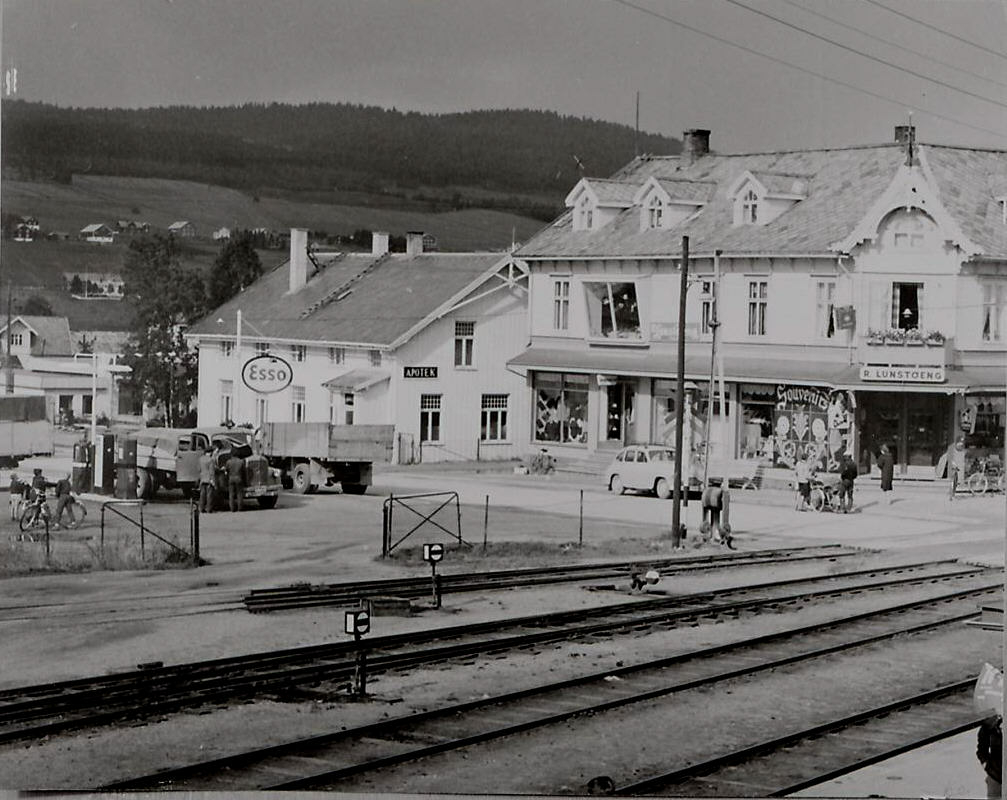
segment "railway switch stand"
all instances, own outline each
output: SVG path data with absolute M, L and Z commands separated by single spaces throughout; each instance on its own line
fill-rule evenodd
M 345 612 L 345 630 L 347 634 L 353 635 L 355 642 L 359 645 L 364 634 L 368 633 L 370 629 L 370 613 L 365 607 Z M 357 649 L 351 693 L 357 696 L 366 696 L 367 673 L 366 650 L 362 648 Z
M 635 572 L 631 575 L 631 582 L 630 587 L 633 592 L 641 591 L 648 586 L 657 584 L 660 579 L 660 575 L 657 571 L 652 569 L 645 573 Z
M 433 598 L 432 603 L 434 608 L 441 608 L 441 585 L 439 577 L 436 572 L 436 566 L 439 561 L 443 559 L 444 553 L 444 548 L 443 544 L 437 543 L 428 543 L 423 545 L 423 559 L 431 564 L 432 576 L 432 594 Z

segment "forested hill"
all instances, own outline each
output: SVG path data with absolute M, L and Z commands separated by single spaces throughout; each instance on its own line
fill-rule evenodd
M 667 137 L 635 133 L 632 127 L 539 111 L 497 110 L 433 115 L 346 104 L 250 104 L 232 107 L 165 107 L 146 109 L 72 109 L 22 101 L 4 101 L 2 118 L 3 164 L 7 173 L 26 180 L 68 180 L 72 173 L 188 179 L 246 190 L 385 191 L 431 187 L 470 195 L 470 190 L 538 197 L 557 204 L 580 176 L 606 177 L 632 158 L 637 147 L 641 153 L 666 154 L 679 152 L 680 141 Z

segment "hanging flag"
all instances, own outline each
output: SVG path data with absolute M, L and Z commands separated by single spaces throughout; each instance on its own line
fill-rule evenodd
M 853 306 L 841 306 L 835 308 L 835 317 L 837 329 L 855 329 L 856 323 L 855 310 Z

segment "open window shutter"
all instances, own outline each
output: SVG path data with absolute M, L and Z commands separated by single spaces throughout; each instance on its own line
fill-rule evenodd
M 891 327 L 891 295 L 890 284 L 882 280 L 872 280 L 869 287 L 870 293 L 869 304 L 870 314 L 868 327 L 875 330 L 886 330 Z

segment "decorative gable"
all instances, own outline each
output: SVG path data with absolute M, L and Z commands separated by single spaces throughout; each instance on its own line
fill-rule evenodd
M 807 180 L 804 176 L 772 173 L 756 173 L 746 170 L 731 185 L 728 190 L 728 196 L 733 201 L 733 225 L 766 225 L 807 197 Z
M 701 182 L 663 179 L 650 177 L 638 191 L 634 197 L 634 204 L 640 207 L 640 230 L 671 230 L 701 209 L 712 195 L 715 188 L 714 184 Z
M 633 198 L 638 189 L 638 185 L 617 181 L 585 178 L 580 180 L 565 200 L 565 205 L 573 210 L 573 230 L 578 231 L 587 231 L 600 229 L 626 209 L 633 205 Z

